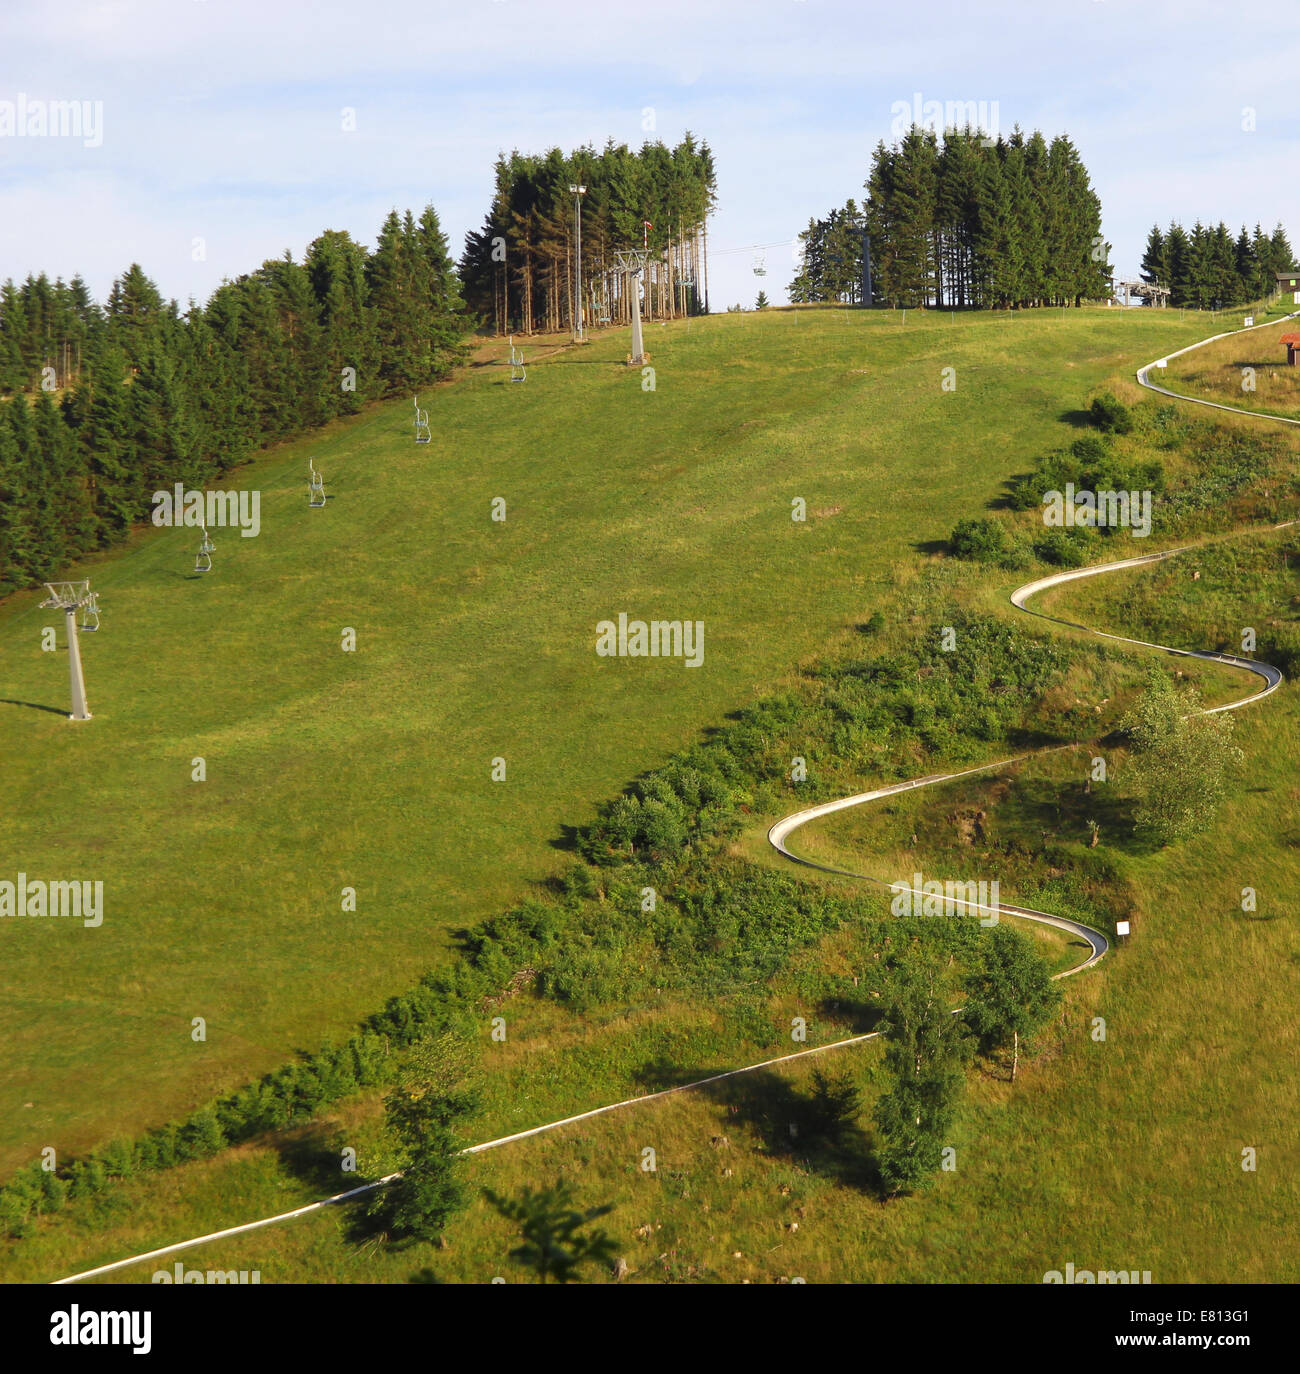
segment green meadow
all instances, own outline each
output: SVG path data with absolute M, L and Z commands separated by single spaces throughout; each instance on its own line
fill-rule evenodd
M 258 538 L 215 529 L 214 573 L 193 574 L 194 530 L 143 530 L 130 547 L 81 570 L 101 593 L 103 631 L 82 639 L 92 723 L 66 722 L 66 657 L 41 651 L 40 630 L 54 618 L 26 594 L 2 609 L 0 876 L 103 879 L 106 917 L 98 930 L 27 918 L 4 922 L 0 1160 L 8 1170 L 50 1145 L 67 1154 L 172 1117 L 334 1037 L 455 950 L 455 932 L 512 902 L 565 863 L 561 836 L 630 779 L 834 646 L 913 577 L 959 518 L 983 514 L 1009 478 L 1066 440 L 1091 391 L 1216 328 L 1206 316 L 1100 310 L 959 316 L 798 309 L 648 328 L 653 380 L 623 366 L 623 336 L 538 354 L 524 386 L 509 385 L 499 349 L 426 398 L 435 441 L 414 446 L 409 404 L 390 404 L 270 453 L 237 476 L 263 496 Z M 760 1074 L 738 1100 L 687 1094 L 484 1155 L 474 1177 L 499 1188 L 573 1171 L 589 1201 L 637 1201 L 641 1277 L 979 1277 L 919 1238 L 935 1207 L 951 1235 L 992 1207 L 993 1277 L 1015 1278 L 1026 1249 L 1009 1246 L 1027 1197 L 991 1152 L 995 1141 L 1055 1197 L 1053 1236 L 1100 1243 L 1123 1233 L 1111 1198 L 1069 1205 L 1121 1165 L 1057 1147 L 1102 1102 L 1141 1148 L 1124 1084 L 1175 1089 L 1153 1041 L 1199 1076 L 1161 1122 L 1168 1141 L 1240 1079 L 1247 1041 L 1231 1037 L 1231 1073 L 1169 1035 L 1170 1004 L 1231 997 L 1261 961 L 1299 966 L 1287 921 L 1214 920 L 1202 896 L 1213 872 L 1226 898 L 1246 881 L 1215 866 L 1235 852 L 1281 892 L 1295 865 L 1276 806 L 1296 740 L 1291 688 L 1265 702 L 1242 735 L 1262 789 L 1234 797 L 1219 832 L 1171 854 L 1130 857 L 1144 937 L 1080 983 L 1040 1065 L 1012 1091 L 994 1075 L 976 1085 L 970 1120 L 971 1161 L 926 1196 L 881 1208 L 847 1160 L 816 1168 L 772 1147 L 767 1094 L 793 1091 L 807 1068 Z M 14 1276 L 44 1277 L 294 1205 L 349 1185 L 301 1156 L 375 1131 L 374 1096 L 343 1103 L 309 1130 L 124 1184 L 92 1209 L 45 1223 L 9 1255 Z M 498 1078 L 483 1132 L 514 1130 L 636 1092 L 646 1062 L 728 1067 L 783 1052 L 743 1009 L 663 1005 L 586 1021 L 524 999 L 515 1075 Z M 221 1267 L 266 1267 L 266 1279 L 406 1277 L 413 1258 L 347 1246 L 342 1212 L 220 1245 Z M 619 615 L 705 621 L 705 665 L 596 657 L 596 623 Z M 456 1227 L 450 1251 L 422 1256 L 438 1277 L 470 1279 L 501 1266 L 496 1224 L 477 1206 Z M 805 1247 L 802 1269 L 755 1259 L 784 1208 L 771 1190 L 823 1220 L 771 1240 Z M 1272 1061 L 1250 1080 L 1256 1116 L 1224 1123 L 1271 1140 L 1280 1070 Z M 1109 999 L 1142 1041 L 1093 1047 L 1079 1018 Z M 647 1180 L 620 1143 L 650 1129 L 675 1163 Z M 1177 1004 L 1192 1047 L 1229 1009 Z M 719 1125 L 746 1162 L 713 1180 Z M 307 509 L 307 456 L 326 477 L 327 508 Z M 876 1049 L 829 1052 L 852 1057 L 869 1095 Z M 1262 1172 L 1248 1181 L 1279 1205 L 1288 1186 Z M 1229 1211 L 1243 1232 L 1256 1204 L 1239 1189 Z M 1078 1250 L 1047 1266 L 1129 1260 Z M 856 1028 L 831 1017 L 817 1033 L 827 1041 Z M 681 1238 L 666 1265 L 654 1226 Z M 975 590 L 991 598 L 1008 575 L 986 573 Z M 545 1082 L 528 1070 L 527 1045 L 550 1066 Z M 1106 587 L 1122 630 L 1125 590 Z M 835 962 L 833 940 L 808 957 Z
M 1070 864 L 1090 852 L 1110 864 L 1134 933 L 1095 970 L 1066 982 L 1063 1012 L 1027 1053 L 1014 1088 L 1000 1064 L 977 1071 L 954 1143 L 957 1167 L 916 1196 L 883 1204 L 868 1183 L 869 1116 L 840 1150 L 801 1151 L 784 1130 L 818 1065 L 851 1074 L 868 1106 L 880 1086 L 877 1045 L 862 1044 L 583 1122 L 476 1157 L 468 1167 L 472 1183 L 506 1190 L 565 1176 L 583 1204 L 614 1203 L 607 1225 L 629 1264 L 628 1281 L 1034 1282 L 1063 1265 L 1150 1269 L 1153 1282 L 1295 1282 L 1300 1270 L 1289 1232 L 1300 1199 L 1294 1131 L 1300 948 L 1290 897 L 1300 879 L 1292 763 L 1300 737 L 1300 699 L 1290 685 L 1238 718 L 1247 768 L 1213 831 L 1167 851 L 1136 845 L 1125 822 L 1124 758 L 1111 775 L 1100 846 L 1091 852 L 1063 797 L 1080 798 L 1082 762 L 1071 750 L 815 823 L 801 833 L 801 850 L 868 872 L 898 848 L 927 873 L 954 873 L 974 850 L 966 818 L 982 812 L 983 843 L 1017 851 L 1004 867 L 1039 879 L 1050 825 L 1051 864 Z M 88 1264 L 282 1209 L 347 1186 L 329 1165 L 340 1145 L 374 1133 L 375 1101 L 357 1099 L 296 1134 L 126 1184 L 79 1225 L 44 1224 L 18 1254 L 26 1276 L 46 1278 Z M 489 1102 L 479 1139 L 591 1104 L 580 1086 L 593 1075 L 611 1083 L 616 1100 L 630 1065 L 657 1054 L 703 1068 L 747 1062 L 726 1014 L 715 1007 L 659 1007 L 632 1017 L 579 1024 L 538 1002 L 513 1008 L 511 1043 L 490 1049 Z M 523 1281 L 507 1260 L 511 1235 L 480 1198 L 449 1229 L 447 1249 L 356 1244 L 351 1209 L 342 1207 L 119 1272 L 110 1282 L 148 1282 L 155 1268 L 258 1269 L 264 1281 Z M 1198 584 L 1174 587 L 1173 563 L 1064 588 L 1059 611 L 1122 625 L 1167 589 L 1176 593 L 1189 648 L 1210 634 L 1230 592 Z M 1280 609 L 1296 592 L 1264 537 L 1245 541 L 1236 616 Z M 843 967 L 853 931 L 834 936 L 806 956 L 826 968 Z M 654 1174 L 638 1167 L 647 1144 L 658 1152 Z M 1241 910 L 1244 886 L 1259 894 L 1255 912 Z M 786 1050 L 750 1045 L 751 1061 Z M 1047 957 L 1069 961 L 1066 936 Z M 1244 1150 L 1255 1151 L 1256 1170 L 1241 1169 Z

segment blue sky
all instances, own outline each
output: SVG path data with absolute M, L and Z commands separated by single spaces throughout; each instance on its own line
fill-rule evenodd
M 1300 12 L 1284 5 L 1262 13 L 1188 0 L 935 1 L 924 6 L 843 3 L 839 0 L 664 0 L 660 3 L 517 0 L 360 4 L 335 0 L 51 0 L 37 9 L 8 4 L 0 15 L 0 101 L 99 101 L 101 140 L 0 135 L 0 277 L 81 272 L 99 299 L 129 262 L 139 261 L 168 297 L 204 299 L 216 284 L 290 248 L 297 257 L 322 228 L 345 228 L 369 244 L 387 210 L 434 202 L 456 253 L 487 207 L 496 152 L 660 137 L 672 144 L 687 127 L 710 142 L 718 162 L 720 205 L 710 229 L 712 305 L 752 301 L 760 285 L 778 302 L 793 271 L 792 240 L 810 217 L 861 193 L 873 147 L 890 133 L 896 101 L 996 102 L 998 126 L 1070 133 L 1099 190 L 1116 268 L 1134 270 L 1152 220 L 1282 222 L 1300 248 Z M 767 243 L 765 278 L 754 276 L 746 245 Z M 355 110 L 355 131 L 344 131 L 343 109 Z

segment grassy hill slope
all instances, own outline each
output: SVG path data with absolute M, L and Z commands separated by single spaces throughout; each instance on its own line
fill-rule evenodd
M 55 620 L 25 594 L 0 610 L 0 741 L 5 803 L 0 822 L 0 875 L 104 880 L 106 917 L 98 930 L 34 919 L 0 923 L 0 1031 L 8 1050 L 0 1077 L 0 1168 L 9 1169 L 51 1143 L 63 1154 L 164 1119 L 332 1037 L 445 955 L 453 931 L 503 905 L 562 861 L 550 844 L 594 804 L 868 613 L 896 564 L 984 507 L 999 483 L 1059 436 L 1060 422 L 1108 374 L 1205 334 L 1205 319 L 1111 311 L 957 317 L 803 310 L 685 322 L 647 331 L 657 389 L 622 365 L 622 334 L 538 361 L 521 387 L 505 384 L 506 369 L 483 365 L 428 398 L 435 442 L 414 446 L 407 403 L 394 403 L 269 454 L 240 475 L 262 494 L 262 533 L 254 540 L 216 529 L 215 572 L 193 575 L 194 530 L 152 531 L 86 569 L 104 605 L 103 631 L 82 640 L 93 723 L 65 722 L 66 659 L 40 651 L 40 629 Z M 706 622 L 705 665 L 595 657 L 595 622 L 622 612 Z M 307 455 L 326 476 L 329 506 L 307 509 Z M 507 759 L 507 782 L 490 782 L 491 759 Z M 339 910 L 343 887 L 357 889 L 356 914 Z M 794 496 L 807 500 L 807 523 L 789 519 Z M 489 520 L 490 500 L 506 498 L 506 522 Z M 343 628 L 356 628 L 357 652 L 340 652 Z M 191 1040 L 191 1019 L 206 1018 L 207 1042 Z M 956 368 L 957 391 L 940 389 L 944 367 Z M 193 758 L 206 760 L 207 781 L 191 781 Z

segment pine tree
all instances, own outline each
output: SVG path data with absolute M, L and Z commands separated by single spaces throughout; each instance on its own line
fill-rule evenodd
M 1192 266 L 1191 247 L 1186 233 L 1182 226 L 1171 222 L 1165 238 L 1166 258 L 1169 276 L 1168 283 L 1171 289 L 1171 306 L 1182 307 L 1192 303 Z
M 96 359 L 89 376 L 89 401 L 85 408 L 85 421 L 78 433 L 83 464 L 88 474 L 88 491 L 96 543 L 102 548 L 124 537 L 137 513 L 137 490 L 129 474 L 126 441 L 126 398 L 123 383 L 125 359 L 116 346 L 109 346 Z
M 32 552 L 29 545 L 30 530 L 23 458 L 20 454 L 9 418 L 5 412 L 26 402 L 20 397 L 0 408 L 0 596 L 29 583 Z
M 21 531 L 15 541 L 21 557 L 19 568 L 26 582 L 39 582 L 51 579 L 56 573 L 63 550 L 63 541 L 52 514 L 51 487 L 44 454 L 37 438 L 32 409 L 24 396 L 20 395 L 2 409 L 8 421 L 12 446 L 16 458 L 13 485 L 17 493 Z
M 431 378 L 447 376 L 453 365 L 463 358 L 465 351 L 461 342 L 466 323 L 465 306 L 445 236 L 433 205 L 428 203 L 421 214 L 416 231 L 417 244 L 425 269 L 425 313 L 428 320 L 431 355 Z
M 0 288 L 0 393 L 14 394 L 26 387 L 29 381 L 23 359 L 23 338 L 26 331 L 25 309 L 21 293 L 9 278 Z
M 1150 231 L 1140 265 L 1140 274 L 1144 281 L 1168 286 L 1170 281 L 1168 261 L 1165 238 L 1157 225 L 1153 225 Z
M 335 413 L 355 413 L 365 400 L 377 394 L 378 383 L 373 313 L 366 299 L 365 250 L 344 231 L 326 231 L 307 248 L 305 266 L 317 304 L 318 317 L 322 331 L 323 372 Z
M 977 186 L 975 238 L 976 277 L 979 287 L 981 302 L 986 308 L 1008 308 L 1017 300 L 1023 278 L 1023 265 L 1020 236 L 1015 218 L 1016 211 L 1011 187 L 1005 174 L 1006 145 L 999 139 L 995 148 L 981 160 L 980 176 Z
M 1272 261 L 1271 262 L 1272 274 L 1275 280 L 1276 274 L 1286 272 L 1297 265 L 1294 253 L 1282 225 L 1278 223 L 1270 239 Z M 1271 290 L 1274 282 L 1270 282 Z
M 896 304 L 906 307 L 921 307 L 929 304 L 937 284 L 932 249 L 934 225 L 937 150 L 935 134 L 915 127 L 903 138 L 892 166 L 888 215 L 894 242 L 892 257 L 892 283 Z
M 163 303 L 160 293 L 138 264 L 132 264 L 111 288 L 105 311 L 108 336 L 123 352 L 131 369 L 138 369 L 141 365 L 141 359 L 157 337 L 163 316 Z
M 286 253 L 283 259 L 265 262 L 260 274 L 268 287 L 274 306 L 282 356 L 281 380 L 282 386 L 281 404 L 284 414 L 283 433 L 291 433 L 318 426 L 336 412 L 334 381 L 321 366 L 324 350 L 317 303 L 308 272 Z
M 92 546 L 93 524 L 74 434 L 55 405 L 49 392 L 42 390 L 37 393 L 33 414 L 34 440 L 39 450 L 45 490 L 42 523 L 47 526 L 51 568 L 55 569 Z

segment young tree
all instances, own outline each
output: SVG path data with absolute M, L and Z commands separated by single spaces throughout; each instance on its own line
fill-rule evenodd
M 971 1053 L 965 1023 L 952 1014 L 940 992 L 938 974 L 933 964 L 922 959 L 903 964 L 881 1027 L 885 1043 L 884 1061 L 893 1078 L 893 1086 L 876 1101 L 873 1118 L 879 1141 L 877 1159 L 882 1181 L 889 1195 L 898 1195 L 921 1186 L 937 1167 L 960 1101 L 963 1084 L 963 1069 Z
M 385 1124 L 405 1160 L 400 1178 L 374 1194 L 369 1210 L 394 1237 L 433 1241 L 441 1235 L 450 1217 L 463 1207 L 469 1198 L 461 1177 L 464 1143 L 457 1126 L 478 1107 L 479 1093 L 465 1082 L 470 1058 L 463 1042 L 448 1034 L 427 1042 L 416 1042 L 398 1085 L 385 1099 Z
M 1135 821 L 1138 830 L 1149 832 L 1163 847 L 1209 829 L 1232 773 L 1240 767 L 1244 757 L 1232 742 L 1234 720 L 1227 714 L 1206 715 L 1202 710 L 1199 693 L 1191 687 L 1176 688 L 1167 676 L 1153 672 L 1141 696 L 1119 724 L 1131 740 L 1139 801 Z
M 968 995 L 963 1014 L 985 1054 L 1012 1045 L 1012 1082 L 1017 1075 L 1021 1037 L 1028 1038 L 1044 1023 L 1060 1002 L 1060 993 L 1045 964 L 1026 939 L 1010 927 L 1001 924 L 991 929 L 984 943 L 982 966 L 967 980 Z
M 551 1277 L 562 1284 L 574 1279 L 580 1266 L 586 1263 L 609 1263 L 614 1257 L 616 1245 L 603 1229 L 584 1233 L 581 1229 L 613 1209 L 607 1205 L 580 1212 L 574 1209 L 571 1187 L 561 1179 L 552 1188 L 536 1191 L 526 1186 L 517 1199 L 504 1198 L 487 1189 L 484 1195 L 501 1215 L 516 1225 L 524 1242 L 509 1253 L 510 1257 L 523 1267 L 535 1270 L 543 1284 Z
M 769 302 L 767 297 L 764 291 L 760 290 L 757 296 L 754 309 L 761 310 L 768 308 Z

